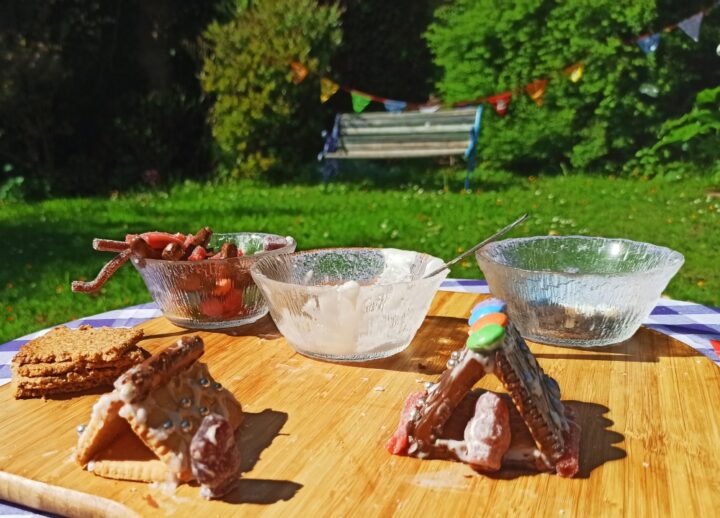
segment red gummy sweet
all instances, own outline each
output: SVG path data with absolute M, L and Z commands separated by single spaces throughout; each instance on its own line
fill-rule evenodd
M 179 245 L 183 245 L 183 240 L 180 233 L 175 235 L 164 232 L 156 231 L 148 231 L 150 232 L 145 232 L 139 235 L 150 247 L 157 250 L 161 250 L 171 243 L 175 243 Z M 137 234 L 127 234 L 125 238 L 126 243 L 130 243 L 134 238 L 138 236 Z
M 464 433 L 464 437 L 467 447 L 467 456 L 465 460 L 475 468 L 485 471 L 496 471 L 501 468 L 502 460 L 510 445 L 511 441 L 509 410 L 505 402 L 499 395 L 492 392 L 485 392 L 477 399 L 474 415 L 467 424 Z
M 243 307 L 243 300 L 242 293 L 240 290 L 232 289 L 223 300 L 223 317 L 231 317 L 236 315 L 242 311 Z
M 263 251 L 270 251 L 282 248 L 288 245 L 286 238 L 279 237 L 268 237 L 263 244 Z
M 201 246 L 196 246 L 188 258 L 189 261 L 198 261 L 206 259 L 207 255 L 206 249 Z
M 211 298 L 206 300 L 201 303 L 201 313 L 209 317 L 216 318 L 224 317 L 225 313 L 225 308 L 223 304 L 219 299 L 215 298 Z
M 579 470 L 580 439 L 581 433 L 581 428 L 575 420 L 574 412 L 566 407 L 566 415 L 570 429 L 564 433 L 565 445 L 565 453 L 556 463 L 556 471 L 559 476 L 567 478 L 573 477 Z
M 407 430 L 407 425 L 410 420 L 410 415 L 415 408 L 417 401 L 426 396 L 426 392 L 417 392 L 409 395 L 401 412 L 400 422 L 392 437 L 388 440 L 385 446 L 390 453 L 396 455 L 406 455 L 409 447 L 409 440 Z
M 197 431 L 193 437 L 189 448 L 192 473 L 195 479 L 202 485 L 201 496 L 207 499 L 218 498 L 229 492 L 235 487 L 240 470 L 241 460 L 240 453 L 236 445 L 233 428 L 225 417 L 218 414 L 211 413 L 203 419 Z

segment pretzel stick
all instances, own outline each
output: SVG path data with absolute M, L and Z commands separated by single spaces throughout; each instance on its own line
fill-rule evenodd
M 124 241 L 118 241 L 106 239 L 99 238 L 95 238 L 92 243 L 93 249 L 97 251 L 117 252 L 121 252 L 129 248 L 129 244 Z
M 93 292 L 101 288 L 108 279 L 112 275 L 128 260 L 131 254 L 130 248 L 122 251 L 111 260 L 105 264 L 94 280 L 89 282 L 79 281 L 72 281 L 71 288 L 73 292 Z

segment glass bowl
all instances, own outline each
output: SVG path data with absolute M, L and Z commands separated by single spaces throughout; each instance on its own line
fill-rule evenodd
M 476 259 L 487 280 L 493 295 L 506 301 L 509 312 L 523 337 L 538 342 L 557 345 L 590 347 L 614 344 L 630 338 L 649 315 L 665 287 L 683 264 L 685 258 L 679 253 L 667 248 L 630 240 L 579 236 L 551 236 L 509 239 L 489 244 L 476 252 Z
M 361 248 L 337 248 L 315 250 L 286 255 L 263 258 L 251 268 L 251 274 L 268 302 L 271 315 L 280 331 L 295 350 L 307 356 L 326 360 L 359 361 L 388 357 L 403 350 L 409 345 L 423 321 L 437 290 L 447 274 L 446 270 L 425 280 L 421 277 L 444 264 L 442 260 L 423 253 L 393 249 Z
M 168 320 L 179 326 L 192 329 L 217 329 L 237 326 L 254 322 L 266 314 L 269 309 L 248 271 L 261 257 L 293 253 L 296 247 L 295 239 L 272 234 L 243 232 L 237 233 L 214 234 L 209 245 L 218 248 L 225 242 L 231 242 L 244 252 L 243 256 L 219 260 L 209 259 L 198 261 L 173 261 L 132 257 L 131 261 L 142 277 L 152 297 Z

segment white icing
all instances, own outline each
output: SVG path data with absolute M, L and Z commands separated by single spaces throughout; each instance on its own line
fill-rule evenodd
M 374 277 L 360 281 L 352 280 L 335 285 L 329 284 L 321 285 L 318 272 L 308 271 L 300 282 L 305 285 L 301 290 L 287 297 L 278 294 L 273 316 L 288 341 L 299 350 L 312 354 L 345 357 L 367 355 L 405 345 L 409 336 L 413 336 L 423 319 L 408 319 L 408 315 L 425 315 L 431 299 L 428 290 L 432 291 L 434 287 L 409 282 L 438 267 L 443 263 L 438 259 L 430 259 L 427 264 L 419 263 L 417 253 L 393 249 L 382 249 L 381 253 L 384 266 Z
M 86 467 L 87 471 L 92 472 L 94 471 L 95 463 L 96 462 L 92 460 L 90 461 L 89 461 Z
M 217 439 L 216 434 L 218 429 L 220 425 L 216 424 L 208 428 L 206 436 L 207 438 L 211 443 L 212 444 L 217 446 Z
M 127 371 L 120 377 L 115 381 L 114 386 L 116 390 L 114 392 L 118 398 L 126 402 L 130 402 L 135 394 L 135 390 L 133 384 L 128 382 L 124 383 L 120 383 L 121 380 L 126 380 L 132 377 L 133 373 L 139 370 L 138 366 L 132 368 Z
M 535 447 L 529 445 L 525 446 L 511 446 L 509 450 L 504 454 L 503 459 L 504 461 L 518 463 L 525 463 L 530 460 L 536 458 L 540 453 Z
M 162 482 L 153 482 L 149 484 L 150 488 L 159 490 L 165 494 L 170 495 L 174 494 L 178 484 L 174 479 L 170 481 Z
M 92 417 L 100 417 L 102 420 L 107 415 L 110 405 L 115 401 L 117 401 L 117 395 L 112 392 L 100 397 L 97 402 L 93 406 Z

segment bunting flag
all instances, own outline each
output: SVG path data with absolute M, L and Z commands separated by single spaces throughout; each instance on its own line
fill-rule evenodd
M 407 102 L 403 101 L 391 100 L 384 100 L 383 102 L 385 109 L 389 112 L 394 113 L 401 112 L 407 108 Z
M 363 111 L 371 102 L 371 98 L 367 96 L 356 91 L 351 91 L 352 106 L 354 112 L 359 113 Z
M 506 113 L 512 96 L 511 92 L 504 92 L 504 93 L 496 95 L 487 99 L 488 102 L 493 105 L 495 111 L 500 117 L 504 117 Z
M 694 15 L 679 22 L 678 26 L 686 35 L 690 37 L 693 41 L 698 42 L 699 40 L 700 28 L 703 20 L 704 14 L 702 11 Z
M 320 78 L 320 99 L 322 103 L 326 102 L 339 90 L 340 86 L 336 83 L 326 78 Z
M 660 33 L 655 33 L 650 35 L 644 36 L 638 39 L 637 42 L 638 45 L 643 51 L 646 55 L 652 53 L 656 51 L 659 45 L 661 36 Z
M 545 91 L 546 91 L 548 81 L 545 79 L 539 79 L 534 81 L 526 86 L 526 90 L 529 96 L 539 107 L 543 105 Z
M 584 63 L 577 63 L 568 67 L 564 70 L 564 74 L 568 76 L 571 82 L 576 83 L 580 81 L 584 73 Z
M 309 70 L 302 64 L 298 62 L 292 62 L 291 65 L 292 81 L 296 84 L 302 83 L 309 73 Z

